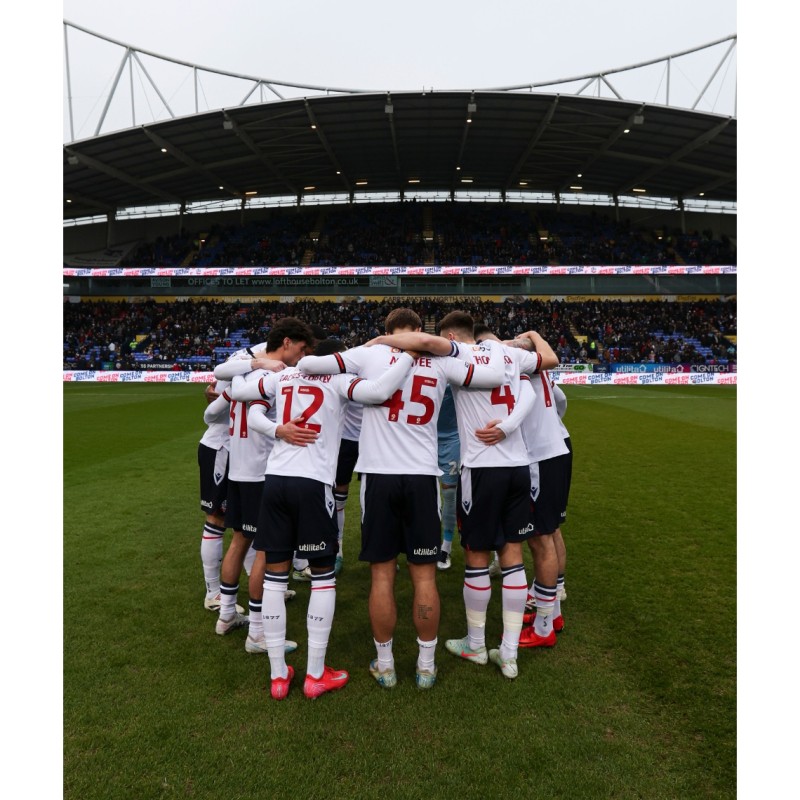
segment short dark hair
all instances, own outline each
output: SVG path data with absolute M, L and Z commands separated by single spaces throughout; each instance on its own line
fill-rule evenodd
M 398 328 L 410 327 L 414 329 L 422 329 L 422 320 L 416 312 L 409 308 L 395 308 L 387 316 L 385 322 L 385 330 L 388 335 Z
M 270 331 L 267 337 L 267 351 L 274 351 L 281 347 L 284 339 L 288 338 L 293 341 L 303 341 L 310 346 L 314 346 L 315 338 L 313 332 L 307 324 L 296 318 L 292 317 L 286 317 L 277 321 Z
M 337 352 L 341 352 L 347 349 L 343 341 L 333 338 L 326 338 L 319 342 L 315 347 L 314 354 L 319 356 L 328 355 Z
M 473 336 L 476 340 L 479 340 L 481 335 L 492 332 L 488 325 L 484 323 L 475 323 L 473 329 Z
M 324 340 L 328 338 L 328 333 L 327 329 L 322 326 L 318 324 L 311 324 L 310 327 L 313 333 L 316 340 L 320 341 Z
M 470 336 L 473 335 L 474 322 L 472 316 L 463 311 L 456 310 L 447 314 L 439 323 L 439 331 L 452 330 L 456 330 Z

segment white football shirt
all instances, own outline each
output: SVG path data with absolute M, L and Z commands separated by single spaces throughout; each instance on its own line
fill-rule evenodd
M 229 480 L 248 482 L 263 481 L 268 457 L 274 445 L 274 440 L 267 437 L 261 432 L 251 427 L 249 423 L 252 412 L 248 410 L 248 403 L 233 399 L 230 393 L 232 389 L 227 389 L 223 395 L 229 402 Z M 275 410 L 267 408 L 267 416 L 274 421 L 275 417 Z M 252 380 L 255 373 L 250 373 L 244 377 L 245 381 Z
M 412 370 L 401 387 L 397 389 L 387 401 L 378 406 L 364 406 L 358 459 L 354 470 L 362 473 L 393 474 L 442 475 L 438 462 L 437 421 L 447 383 L 462 386 L 497 386 L 503 379 L 502 352 L 486 348 L 482 353 L 485 359 L 470 363 L 448 357 L 423 356 L 416 360 Z M 302 358 L 298 365 L 306 372 L 325 373 L 340 371 L 354 373 L 370 380 L 383 374 L 404 353 L 386 345 L 369 346 L 363 346 L 325 356 L 309 356 Z
M 296 367 L 276 373 L 257 370 L 249 382 L 236 377 L 231 390 L 235 396 L 247 399 L 260 398 L 253 401 L 251 414 L 256 410 L 256 403 L 267 404 L 275 410 L 275 423 L 268 424 L 251 416 L 252 424 L 273 437 L 278 426 L 300 416 L 304 418 L 304 426 L 318 432 L 318 437 L 314 443 L 305 447 L 297 446 L 281 440 L 276 440 L 266 466 L 266 474 L 312 478 L 329 485 L 334 483 L 344 420 L 344 410 L 348 402 L 352 401 L 364 404 L 364 414 L 372 407 L 370 403 L 382 402 L 399 388 L 414 365 L 413 359 L 405 354 L 399 354 L 392 369 L 385 370 L 374 380 L 365 380 L 352 374 L 310 375 Z
M 455 343 L 458 358 L 468 363 L 482 363 L 489 346 L 501 349 L 504 366 L 503 384 L 490 390 L 469 390 L 453 385 L 453 392 L 456 408 L 461 450 L 461 463 L 466 467 L 527 466 L 529 462 L 526 447 L 519 428 L 523 418 L 513 420 L 501 425 L 507 437 L 496 445 L 486 445 L 475 436 L 475 431 L 483 428 L 493 420 L 507 421 L 520 398 L 520 371 L 537 371 L 542 361 L 540 355 L 508 347 L 492 340 L 488 340 L 480 344 Z
M 267 345 L 266 341 L 247 348 L 241 349 L 233 353 L 221 364 L 217 365 L 214 370 L 214 377 L 219 380 L 231 381 L 234 376 L 244 374 L 250 371 L 249 363 L 253 358 L 266 352 Z
M 555 384 L 547 371 L 543 371 L 530 377 L 530 384 L 536 396 L 536 400 L 532 409 L 524 418 L 520 427 L 527 448 L 530 464 L 568 453 L 568 449 L 565 443 L 553 388 Z
M 564 392 L 558 384 L 553 383 L 553 391 L 557 408 L 562 435 L 565 438 L 569 438 L 569 433 L 563 421 L 564 416 L 567 408 L 567 398 Z
M 223 421 L 208 421 L 206 430 L 201 438 L 200 443 L 214 450 L 224 449 L 229 450 L 229 425 L 227 418 Z M 226 381 L 217 381 L 216 391 L 220 394 L 231 385 Z
M 352 441 L 359 441 L 363 415 L 363 404 L 352 402 L 346 405 L 342 434 L 342 438 Z

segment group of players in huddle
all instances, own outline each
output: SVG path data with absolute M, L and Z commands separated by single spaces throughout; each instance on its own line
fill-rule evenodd
M 377 654 L 368 669 L 380 686 L 391 689 L 397 681 L 392 647 L 397 614 L 394 590 L 399 555 L 405 556 L 413 589 L 413 620 L 417 635 L 416 686 L 428 690 L 435 685 L 440 604 L 436 571 L 449 568 L 454 528 L 459 530 L 465 565 L 463 593 L 467 636 L 445 641 L 447 652 L 480 665 L 493 662 L 507 679 L 518 677 L 518 647 L 552 647 L 563 624 L 565 549 L 560 527 L 565 517 L 573 461 L 569 435 L 562 421 L 567 399 L 547 373 L 559 363 L 550 345 L 534 330 L 504 343 L 464 311 L 452 311 L 439 322 L 439 335 L 424 333 L 420 317 L 412 309 L 398 308 L 387 315 L 384 335 L 349 350 L 337 339 L 319 339 L 306 323 L 288 316 L 272 326 L 266 342 L 239 351 L 215 369 L 204 418 L 208 427 L 198 447 L 202 509 L 206 515 L 201 550 L 206 586 L 205 608 L 218 612 L 217 635 L 247 626 L 246 652 L 269 654 L 271 697 L 285 699 L 295 674 L 285 657 L 298 646 L 286 637 L 286 602 L 295 596 L 288 579 L 311 581 L 307 617 L 307 664 L 303 692 L 310 699 L 347 685 L 349 674 L 324 663 L 335 610 L 336 580 L 343 563 L 344 510 L 353 473 L 360 475 L 361 539 L 360 560 L 370 563 L 369 618 Z M 485 629 L 493 573 L 502 577 L 502 640 L 497 648 L 487 649 Z M 242 569 L 248 574 L 249 615 L 236 603 Z M 531 548 L 535 576 L 529 585 L 523 555 L 523 542 Z M 227 527 L 234 532 L 223 559 L 223 536 Z

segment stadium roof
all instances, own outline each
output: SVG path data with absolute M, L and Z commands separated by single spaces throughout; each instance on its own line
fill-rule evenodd
M 64 219 L 76 219 L 132 207 L 270 197 L 372 192 L 440 191 L 584 193 L 612 196 L 632 195 L 736 202 L 736 118 L 642 102 L 581 96 L 484 90 L 472 91 L 376 93 L 305 97 L 223 109 L 146 124 L 65 144 L 63 165 Z
M 628 195 L 655 201 L 686 199 L 691 207 L 736 203 L 736 121 L 716 109 L 730 97 L 730 68 L 734 65 L 736 35 L 644 62 L 557 80 L 483 89 L 436 91 L 378 91 L 296 83 L 234 73 L 172 59 L 90 31 L 65 20 L 66 111 L 70 138 L 64 149 L 64 217 L 67 221 L 141 209 L 175 214 L 177 207 L 230 208 L 251 198 L 282 204 L 305 197 L 314 202 L 407 195 L 488 198 L 507 192 L 511 198 L 539 200 L 569 193 L 592 202 Z M 88 78 L 108 69 L 107 55 L 122 53 L 112 85 L 100 94 Z M 74 118 L 96 122 L 93 138 L 75 140 Z M 74 64 L 67 44 L 70 34 L 81 53 L 91 53 L 89 74 L 85 71 L 86 55 Z M 124 108 L 130 108 L 129 127 L 120 130 Z M 711 110 L 697 110 L 700 104 L 712 104 Z M 265 103 L 271 92 L 279 100 Z

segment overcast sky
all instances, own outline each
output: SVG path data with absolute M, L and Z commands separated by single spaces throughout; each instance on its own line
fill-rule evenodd
M 635 63 L 707 43 L 737 32 L 735 0 L 601 0 L 565 0 L 545 3 L 534 0 L 443 0 L 405 0 L 401 4 L 370 0 L 338 0 L 334 2 L 271 2 L 267 0 L 194 0 L 188 3 L 153 0 L 119 3 L 102 0 L 64 0 L 64 19 L 134 46 L 189 61 L 226 70 L 309 83 L 372 88 L 414 89 L 432 85 L 439 88 L 469 88 L 551 79 Z
M 635 64 L 688 49 L 737 33 L 736 0 L 672 0 L 668 3 L 648 0 L 565 0 L 545 3 L 534 0 L 453 1 L 407 0 L 402 3 L 350 0 L 334 2 L 272 2 L 268 0 L 194 0 L 188 3 L 153 0 L 120 3 L 103 0 L 64 0 L 63 19 L 138 48 L 207 67 L 290 82 L 358 89 L 397 90 L 486 88 L 560 79 Z M 76 107 L 75 136 L 79 139 L 94 133 L 90 110 L 98 114 L 124 51 L 99 43 L 78 32 L 69 33 L 70 65 Z M 672 73 L 673 98 L 684 83 L 692 102 L 707 78 L 683 61 Z M 710 97 L 706 110 L 734 114 L 732 95 L 735 84 L 731 74 L 729 98 Z M 663 71 L 649 77 L 636 98 L 655 103 Z M 626 95 L 631 76 L 611 78 Z M 719 48 L 709 61 L 713 68 L 725 50 Z

